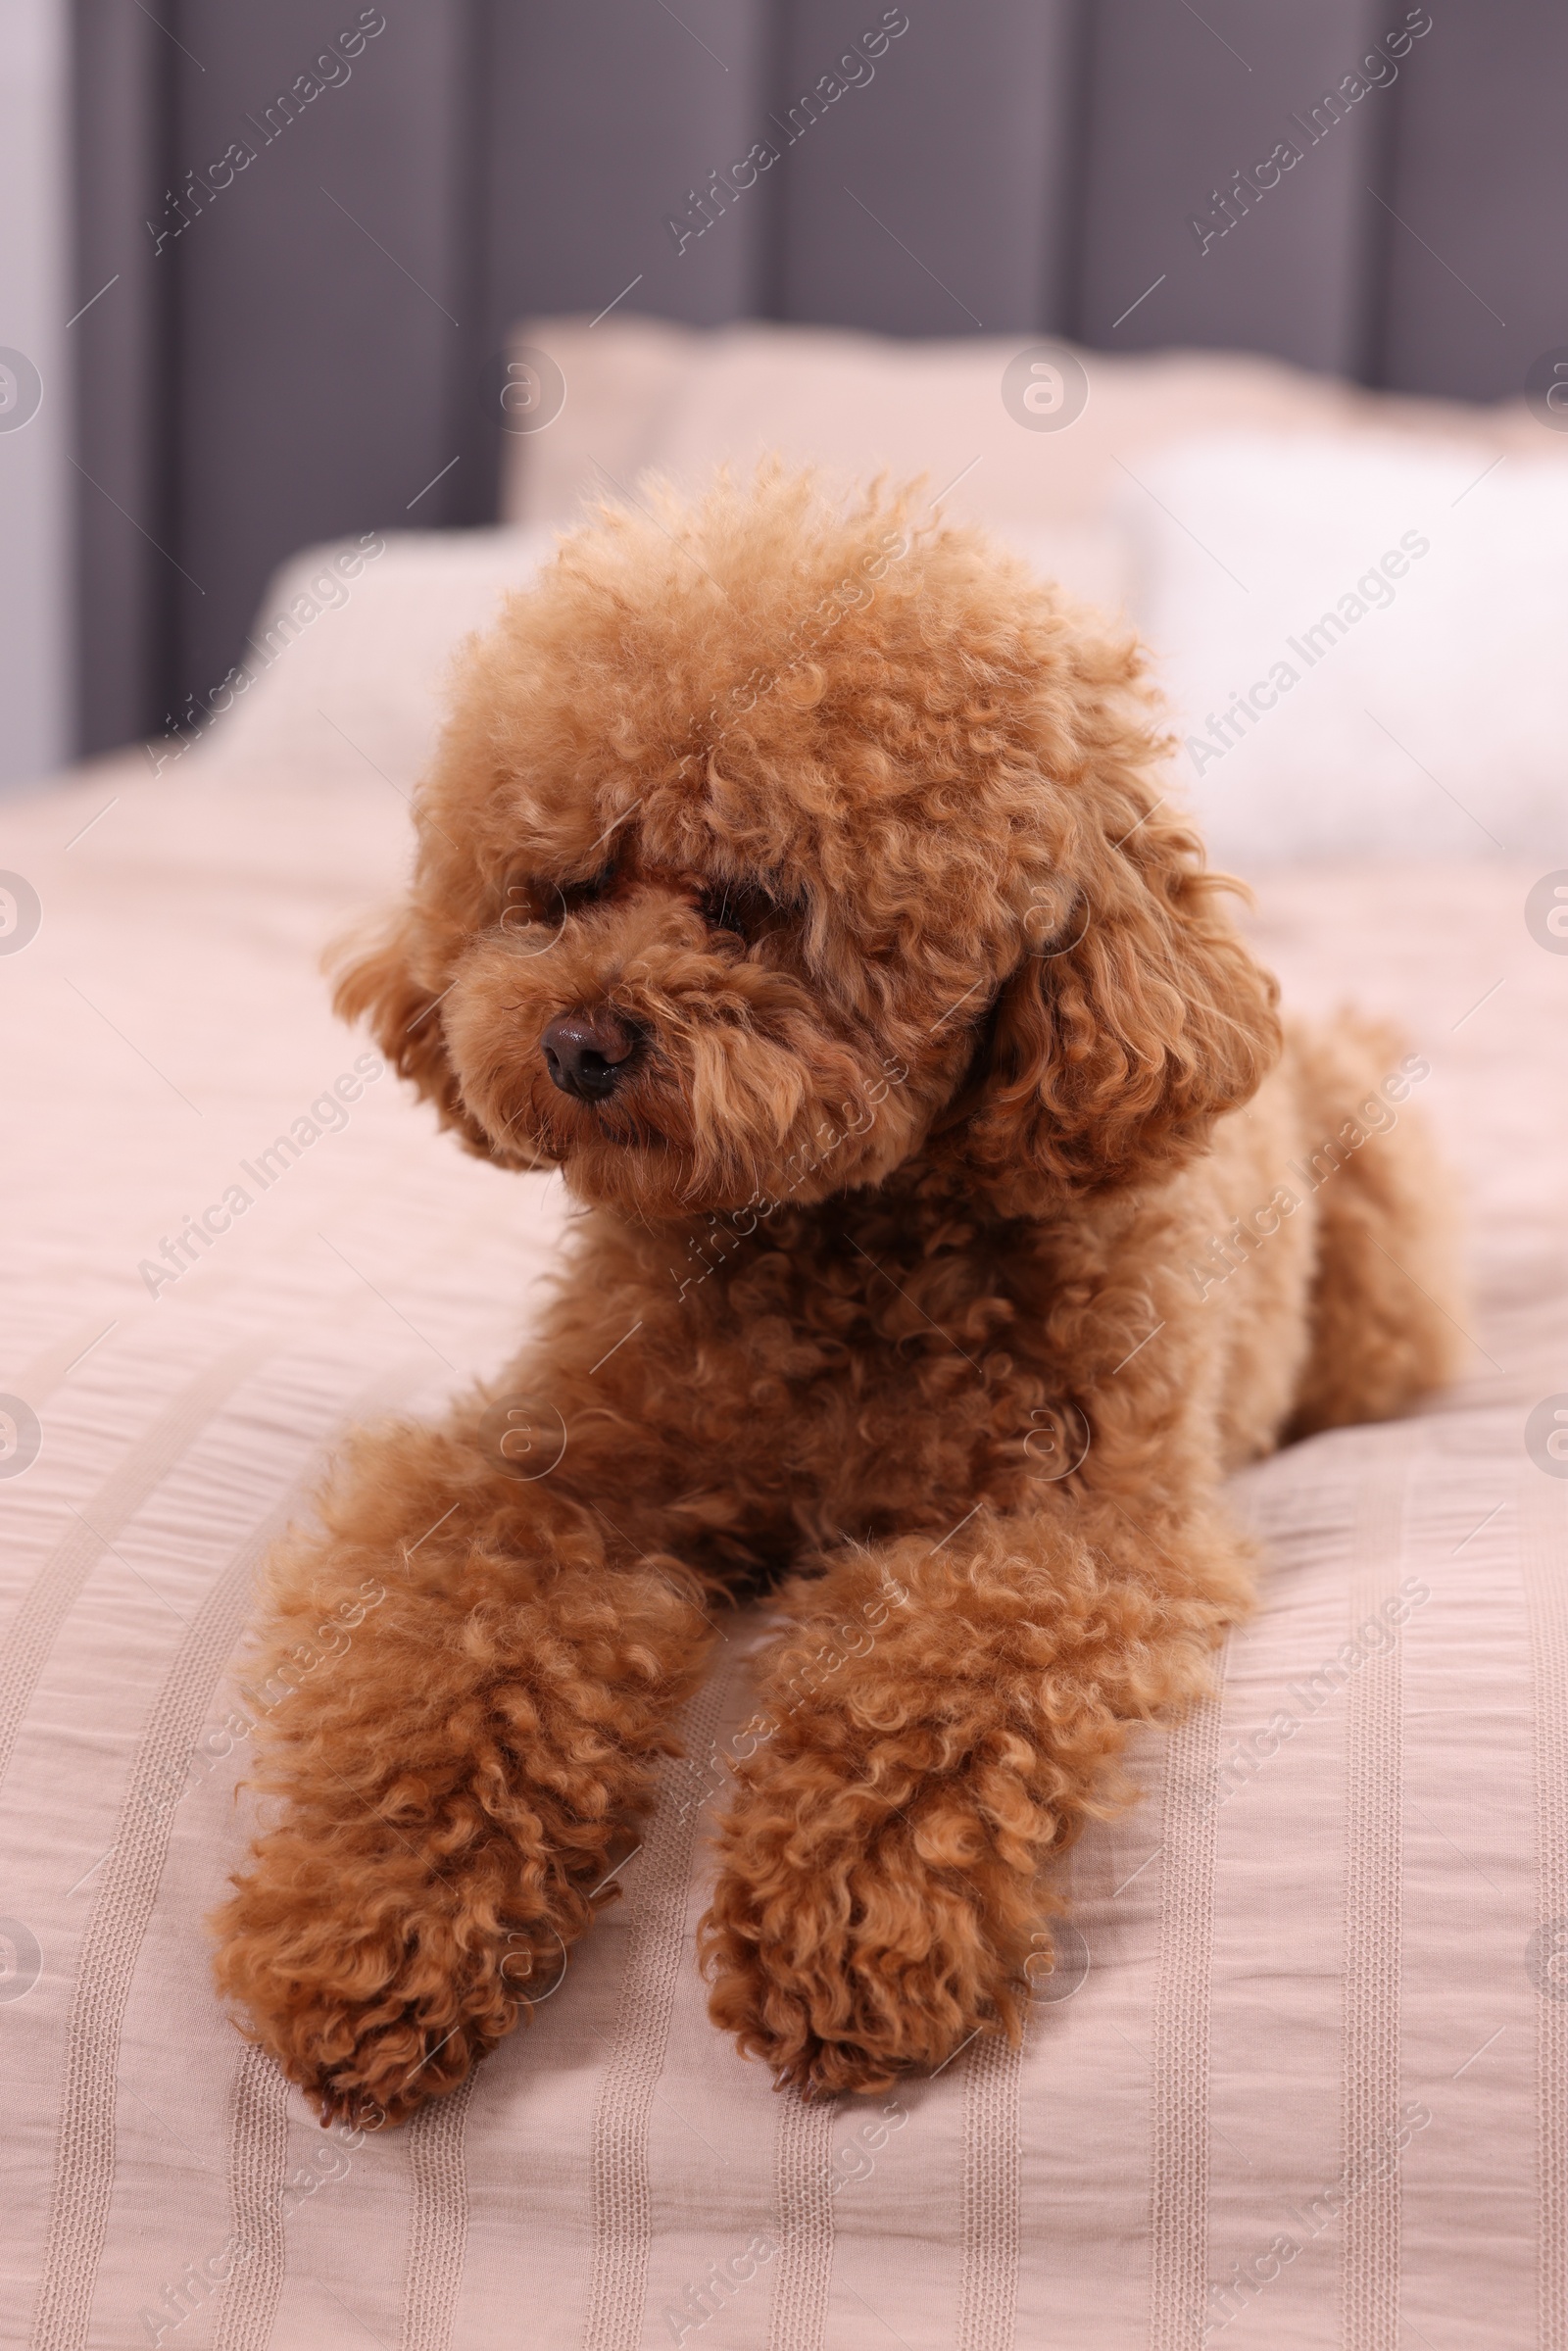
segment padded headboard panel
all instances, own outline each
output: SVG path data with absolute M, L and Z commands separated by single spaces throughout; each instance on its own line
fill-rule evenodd
M 1508 397 L 1560 339 L 1568 211 L 1568 14 L 1547 0 L 1315 0 L 1310 9 L 1250 0 L 275 0 L 265 10 L 170 0 L 155 14 L 111 0 L 76 0 L 79 303 L 102 294 L 73 327 L 78 388 L 85 741 L 93 749 L 156 727 L 222 680 L 271 567 L 303 543 L 373 528 L 481 522 L 496 513 L 501 350 L 517 318 L 622 308 L 698 325 L 753 317 L 924 336 L 1065 334 L 1104 351 L 1234 348 L 1388 387 L 1479 400 Z

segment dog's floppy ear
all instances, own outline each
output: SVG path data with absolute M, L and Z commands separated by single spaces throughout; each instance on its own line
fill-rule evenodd
M 437 1106 L 442 1126 L 454 1129 L 468 1150 L 489 1157 L 489 1140 L 466 1108 L 446 1046 L 440 1001 L 448 982 L 438 976 L 432 986 L 425 970 L 432 960 L 429 929 L 412 903 L 397 909 L 373 930 L 351 933 L 332 948 L 326 960 L 335 977 L 333 1004 L 338 1015 L 351 1023 L 365 1019 L 390 1064 Z
M 1152 811 L 1125 842 L 1100 842 L 1048 891 L 1061 914 L 1048 929 L 1026 920 L 1018 962 L 999 994 L 979 1066 L 971 1079 L 962 1137 L 964 1155 L 1004 1201 L 1021 1210 L 1039 1206 L 1041 1193 L 1079 1193 L 1130 1183 L 1179 1163 L 1203 1146 L 1212 1119 L 1249 1100 L 1280 1052 L 1276 982 L 1251 957 L 1215 898 L 1233 884 L 1202 870 L 1200 844 L 1183 825 Z

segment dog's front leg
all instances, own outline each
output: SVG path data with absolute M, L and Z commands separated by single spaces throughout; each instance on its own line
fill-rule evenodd
M 695 1578 L 660 1549 L 658 1516 L 615 1498 L 621 1543 L 593 1506 L 578 1454 L 576 1497 L 559 1478 L 518 1481 L 476 1413 L 442 1428 L 402 1425 L 359 1436 L 319 1505 L 324 1531 L 291 1536 L 271 1564 L 263 1654 L 251 1677 L 259 1754 L 254 1784 L 282 1804 L 219 1916 L 218 1980 L 248 2027 L 323 2112 L 402 2118 L 426 2097 L 449 2090 L 558 1979 L 613 1843 L 649 1801 L 658 1759 L 674 1748 L 670 1717 L 698 1679 L 710 1635 Z M 597 1491 L 616 1494 L 615 1466 L 605 1463 Z
M 843 1554 L 789 1595 L 795 1627 L 766 1664 L 758 1718 L 738 1744 L 737 1788 L 721 1829 L 721 1872 L 702 1933 L 712 2018 L 786 2082 L 816 2095 L 882 2089 L 906 2070 L 934 2071 L 982 2026 L 1017 2034 L 1031 1936 L 1054 1902 L 1040 1873 L 1090 1818 L 1126 1800 L 1114 1767 L 1129 1725 L 1202 1688 L 1212 1641 L 1242 1601 L 1244 1545 L 1211 1507 L 1175 1524 L 1153 1504 L 1141 1528 L 1113 1504 L 1085 1495 L 1021 1519 L 981 1514 L 946 1543 L 910 1538 Z

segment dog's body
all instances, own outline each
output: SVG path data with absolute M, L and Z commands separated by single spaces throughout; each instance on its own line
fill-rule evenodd
M 511 2028 L 591 1915 L 590 1895 L 639 1814 L 712 1643 L 714 1595 L 777 1587 L 792 1627 L 767 1659 L 720 1833 L 721 1868 L 703 1936 L 715 2021 L 807 2090 L 867 2089 L 940 2063 L 979 2025 L 1014 2026 L 1022 1968 L 1053 1899 L 1041 1872 L 1093 1813 L 1123 1799 L 1114 1765 L 1127 1729 L 1201 1690 L 1213 1644 L 1249 1604 L 1250 1554 L 1217 1498 L 1224 1474 L 1290 1434 L 1395 1413 L 1450 1368 L 1451 1250 L 1442 1184 L 1404 1101 L 1425 1066 L 1358 1023 L 1279 1043 L 1270 985 L 1214 909 L 1190 835 L 1162 810 L 1134 653 L 958 533 L 890 554 L 885 513 L 829 515 L 805 486 L 772 480 L 650 532 L 625 519 L 583 538 L 479 657 L 429 795 L 415 908 L 340 991 L 473 1148 L 513 1164 L 559 1163 L 589 1203 L 557 1300 L 528 1351 L 443 1426 L 366 1433 L 273 1573 L 270 1783 L 289 1803 L 223 1915 L 220 1981 L 322 2107 L 410 2112 Z M 746 704 L 732 680 L 852 556 L 872 584 Z M 336 1663 L 299 1668 L 327 1625 L 352 1629 Z

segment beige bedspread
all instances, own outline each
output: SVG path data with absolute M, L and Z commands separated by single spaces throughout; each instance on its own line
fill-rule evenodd
M 1285 874 L 1266 881 L 1258 929 L 1298 1006 L 1353 996 L 1401 1014 L 1432 1071 L 1419 1092 L 1470 1178 L 1477 1291 L 1466 1383 L 1408 1424 L 1319 1439 L 1241 1478 L 1236 1494 L 1267 1544 L 1264 1607 L 1231 1646 L 1217 1702 L 1144 1748 L 1148 1800 L 1072 1858 L 1080 1941 L 1035 2002 L 1022 2055 L 981 2041 L 893 2097 L 807 2110 L 710 2030 L 692 1948 L 710 1862 L 679 1768 L 623 1886 L 528 2031 L 408 2131 L 344 2142 L 231 2032 L 209 1991 L 203 1920 L 243 1841 L 244 1728 L 225 1687 L 258 1557 L 345 1421 L 394 1400 L 421 1413 L 511 1347 L 563 1237 L 562 1190 L 468 1161 L 382 1076 L 338 1119 L 322 1100 L 364 1048 L 328 1016 L 313 957 L 339 915 L 389 889 L 406 857 L 407 811 L 387 784 L 206 774 L 195 759 L 160 777 L 122 763 L 4 813 L 0 862 L 37 890 L 42 928 L 0 963 L 6 1123 L 2 1389 L 19 1438 L 0 1487 L 5 1535 L 0 1673 L 1 2341 L 22 2345 L 578 2349 L 701 2343 L 704 2351 L 960 2351 L 1523 2345 L 1568 2335 L 1568 1491 L 1527 1418 L 1568 1384 L 1564 1038 L 1568 961 L 1526 928 L 1531 872 L 1500 864 Z M 698 1753 L 745 1717 L 748 1625 L 737 1624 L 689 1726 Z M 211 1207 L 189 1269 L 151 1288 L 140 1266 Z

